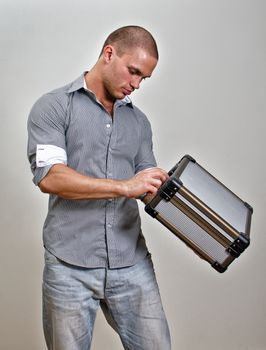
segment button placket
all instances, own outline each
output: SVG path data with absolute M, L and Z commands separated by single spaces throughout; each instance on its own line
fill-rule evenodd
M 108 259 L 110 264 L 117 259 L 117 245 L 115 231 L 116 231 L 115 222 L 115 215 L 117 202 L 116 198 L 111 198 L 106 201 L 106 218 L 105 216 L 106 224 L 106 238 Z M 114 179 L 116 176 L 116 170 L 114 167 L 112 155 L 112 146 L 114 146 L 115 141 L 116 137 L 115 122 L 115 115 L 113 120 L 105 123 L 106 131 L 107 135 L 109 136 L 109 140 L 107 156 L 106 163 L 106 178 L 110 179 Z

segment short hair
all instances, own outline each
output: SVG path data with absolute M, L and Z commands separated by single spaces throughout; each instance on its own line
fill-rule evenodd
M 150 55 L 158 60 L 159 57 L 157 45 L 155 39 L 149 31 L 142 27 L 134 25 L 130 25 L 119 28 L 111 33 L 107 38 L 104 43 L 100 55 L 101 55 L 105 46 L 110 45 L 114 45 L 116 49 L 119 56 L 122 56 L 125 52 L 129 52 L 136 48 L 141 48 L 146 50 Z

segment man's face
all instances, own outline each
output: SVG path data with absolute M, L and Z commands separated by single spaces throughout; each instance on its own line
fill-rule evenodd
M 146 78 L 150 77 L 157 63 L 157 59 L 147 53 L 144 49 L 140 48 L 136 48 L 129 53 L 125 53 L 121 56 L 117 55 L 114 49 L 103 75 L 103 82 L 107 95 L 114 99 L 122 99 L 126 96 L 131 94 L 134 90 L 139 88 L 141 82 Z

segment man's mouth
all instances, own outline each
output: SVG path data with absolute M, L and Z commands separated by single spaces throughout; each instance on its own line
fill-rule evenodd
M 129 95 L 134 91 L 132 90 L 128 90 L 130 89 L 123 88 L 123 92 L 125 95 Z

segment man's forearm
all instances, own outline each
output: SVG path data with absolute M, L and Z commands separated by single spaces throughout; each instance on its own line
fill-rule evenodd
M 98 179 L 83 175 L 67 166 L 60 164 L 56 164 L 51 168 L 49 172 L 42 180 L 39 185 L 40 189 L 45 193 L 55 194 L 66 199 L 105 199 L 123 196 L 123 184 L 119 181 L 108 179 Z
M 166 179 L 168 175 L 165 171 L 159 168 L 154 168 L 143 170 L 133 177 L 125 180 L 100 179 L 86 176 L 81 174 L 67 166 L 62 164 L 55 164 L 50 170 L 47 175 L 43 178 L 39 184 L 40 189 L 45 193 L 55 194 L 66 199 L 106 199 L 118 197 L 126 197 L 130 198 L 134 197 L 138 197 L 144 193 L 155 194 L 160 186 Z

